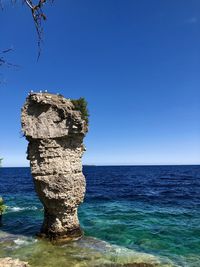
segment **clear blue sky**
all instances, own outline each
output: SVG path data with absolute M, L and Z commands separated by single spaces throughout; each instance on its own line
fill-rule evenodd
M 0 86 L 0 125 L 0 154 L 4 159 L 4 166 L 28 166 L 25 153 L 27 145 L 26 139 L 20 137 L 20 110 L 30 89 L 37 91 L 45 89 L 53 93 L 60 93 L 67 97 L 76 98 L 83 96 L 88 100 L 90 115 L 90 130 L 85 141 L 87 149 L 82 162 L 88 164 L 200 164 L 200 0 L 176 0 L 172 1 L 150 0 L 67 0 L 59 1 L 55 0 L 54 6 L 46 6 L 48 19 L 45 25 L 45 38 L 41 59 L 36 63 L 37 52 L 36 34 L 29 10 L 25 6 L 19 5 L 13 7 L 6 5 L 4 10 L 0 14 L 0 30 L 1 34 L 0 45 L 1 50 L 11 47 L 15 49 L 7 58 L 21 67 L 17 69 L 0 68 L 1 80 L 5 80 L 4 84 Z

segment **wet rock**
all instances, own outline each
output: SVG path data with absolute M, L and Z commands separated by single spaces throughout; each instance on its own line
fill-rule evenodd
M 34 179 L 35 189 L 44 207 L 44 220 L 40 235 L 52 239 L 79 239 L 82 235 L 82 231 L 79 224 L 77 213 L 77 209 L 81 202 L 83 202 L 85 191 L 85 178 L 82 172 L 82 164 L 81 160 L 84 150 L 83 139 L 88 130 L 86 121 L 82 119 L 82 115 L 80 111 L 75 109 L 73 102 L 61 96 L 44 93 L 36 93 L 28 96 L 21 115 L 22 130 L 29 143 L 27 152 L 30 162 L 32 175 Z

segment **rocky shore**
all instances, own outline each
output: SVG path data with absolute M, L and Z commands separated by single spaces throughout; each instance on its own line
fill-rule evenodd
M 13 259 L 8 257 L 6 258 L 0 258 L 0 267 L 30 267 L 30 265 L 26 262 L 21 261 L 18 259 Z M 102 265 L 102 264 L 97 266 L 97 265 L 94 266 L 98 267 L 155 267 L 159 265 L 144 263 L 132 263 L 122 264 L 112 263 L 114 264 L 108 264 Z
M 30 267 L 30 265 L 26 262 L 21 261 L 18 259 L 14 259 L 7 257 L 5 258 L 0 258 L 0 267 Z

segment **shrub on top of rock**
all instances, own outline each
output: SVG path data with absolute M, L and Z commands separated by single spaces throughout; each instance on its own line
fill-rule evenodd
M 81 118 L 86 121 L 87 126 L 89 122 L 89 114 L 87 106 L 87 100 L 86 102 L 85 98 L 82 97 L 78 99 L 71 99 L 72 104 L 73 102 L 74 108 L 75 110 L 79 110 L 81 113 Z

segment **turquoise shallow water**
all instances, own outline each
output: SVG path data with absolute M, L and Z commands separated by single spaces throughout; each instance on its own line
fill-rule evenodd
M 87 167 L 83 168 L 87 181 L 87 192 L 85 201 L 79 209 L 79 217 L 86 237 L 81 241 L 59 247 L 55 246 L 44 241 L 39 241 L 34 238 L 34 234 L 39 231 L 42 221 L 43 212 L 42 207 L 34 192 L 29 168 L 0 168 L 0 193 L 5 199 L 8 209 L 4 217 L 4 224 L 0 232 L 0 256 L 6 256 L 19 257 L 30 262 L 34 266 L 57 266 L 59 261 L 59 266 L 100 266 L 104 263 L 124 263 L 136 261 L 147 262 L 159 262 L 161 266 L 177 266 L 200 267 L 200 166 L 169 166 L 135 167 L 131 166 L 101 167 Z

